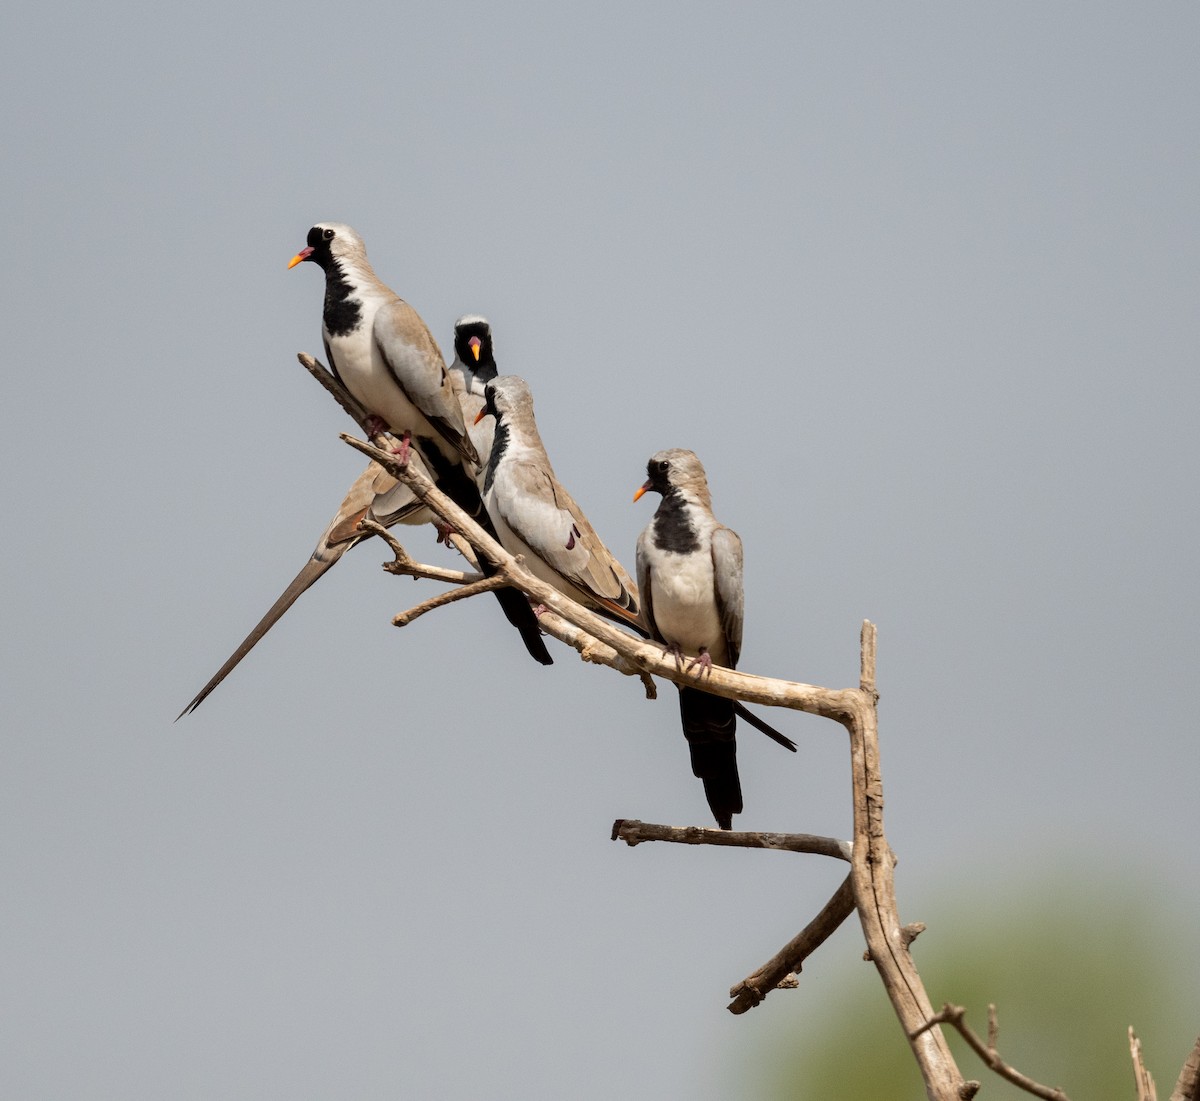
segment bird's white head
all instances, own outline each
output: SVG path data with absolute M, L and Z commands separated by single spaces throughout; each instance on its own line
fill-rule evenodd
M 308 232 L 306 246 L 289 261 L 289 269 L 305 261 L 312 261 L 327 270 L 334 261 L 345 260 L 366 262 L 365 246 L 361 238 L 352 227 L 341 223 L 326 222 L 314 225 Z
M 533 406 L 531 392 L 525 380 L 514 375 L 496 377 L 488 383 L 485 389 L 485 403 L 476 419 L 476 423 L 489 414 L 495 416 L 499 421 L 506 417 L 519 416 L 533 418 Z
M 689 490 L 708 499 L 708 491 L 706 474 L 703 466 L 694 452 L 684 449 L 673 448 L 656 452 L 647 463 L 648 480 L 638 489 L 634 497 L 636 502 L 644 493 L 654 491 L 666 496 L 672 489 Z

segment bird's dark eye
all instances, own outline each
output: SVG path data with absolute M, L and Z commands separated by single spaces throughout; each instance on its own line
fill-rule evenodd
M 331 228 L 326 228 L 323 232 L 323 236 L 325 240 L 331 240 L 335 235 L 335 231 Z
M 662 473 L 666 473 L 670 467 L 670 463 L 666 460 L 662 460 L 657 464 L 658 470 Z

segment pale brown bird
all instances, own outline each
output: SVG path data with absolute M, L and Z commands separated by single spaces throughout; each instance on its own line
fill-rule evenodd
M 376 428 L 389 428 L 401 441 L 401 455 L 411 447 L 422 457 L 437 486 L 488 530 L 490 525 L 481 503 L 475 478 L 481 460 L 467 430 L 460 400 L 437 343 L 415 310 L 379 280 L 368 260 L 362 239 L 351 227 L 338 223 L 317 223 L 308 232 L 306 247 L 290 260 L 289 268 L 304 262 L 316 263 L 326 275 L 322 333 L 329 365 L 341 383 L 377 423 Z M 506 617 L 519 631 L 529 653 L 542 664 L 553 664 L 532 610 L 523 594 L 510 587 L 495 591 Z M 495 572 L 485 559 L 479 564 L 486 575 Z
M 495 418 L 494 441 L 481 488 L 487 511 L 495 526 L 500 543 L 512 554 L 522 554 L 530 572 L 576 601 L 620 623 L 640 628 L 637 591 L 629 575 L 601 540 L 583 512 L 557 478 L 538 432 L 530 389 L 518 376 L 500 376 L 485 385 L 485 404 L 477 419 L 481 422 L 489 415 Z
M 290 608 L 300 596 L 341 559 L 345 553 L 370 535 L 358 529 L 359 522 L 367 516 L 386 527 L 402 522 L 418 524 L 428 522 L 430 515 L 408 488 L 394 479 L 373 461 L 350 487 L 343 502 L 319 539 L 308 561 L 256 626 L 193 700 L 186 706 L 177 718 L 194 711 L 229 674 Z
M 662 494 L 662 502 L 637 541 L 637 569 L 643 619 L 653 637 L 674 652 L 681 663 L 691 657 L 688 668 L 698 670 L 698 679 L 714 664 L 735 669 L 740 655 L 744 614 L 742 542 L 737 534 L 715 520 L 705 470 L 693 451 L 672 449 L 658 452 L 647 462 L 648 479 L 635 494 L 634 501 L 650 490 Z M 693 774 L 702 780 L 710 808 L 722 830 L 732 829 L 732 816 L 743 811 L 743 801 L 736 759 L 736 718 L 738 714 L 793 752 L 796 745 L 748 712 L 740 703 L 690 687 L 679 687 L 681 722 L 689 745 Z

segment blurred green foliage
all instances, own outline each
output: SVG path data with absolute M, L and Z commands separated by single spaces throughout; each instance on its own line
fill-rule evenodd
M 967 1007 L 967 1022 L 986 1039 L 988 1002 L 997 1005 L 1000 1054 L 1009 1064 L 1042 1084 L 1061 1088 L 1075 1101 L 1131 1101 L 1135 1094 L 1126 1030 L 1131 1024 L 1142 1040 L 1144 1057 L 1163 1098 L 1168 1096 L 1200 1029 L 1200 982 L 1195 915 L 1180 914 L 1179 893 L 1168 883 L 1130 885 L 1138 876 L 1113 867 L 1093 876 L 1043 869 L 1019 879 L 1006 875 L 1002 881 L 973 873 L 950 896 L 933 905 L 900 904 L 903 921 L 924 920 L 930 928 L 913 945 L 914 956 L 935 1010 L 947 1001 Z M 863 1099 L 924 1099 L 924 1089 L 914 1061 L 873 966 L 855 961 L 861 936 L 854 918 L 806 966 L 799 990 L 771 995 L 773 1019 L 750 1065 L 741 1065 L 742 1096 L 774 1101 L 859 1101 Z M 1007 1101 L 1030 1096 L 991 1073 L 951 1028 L 949 1041 L 962 1074 L 983 1082 L 980 1098 Z

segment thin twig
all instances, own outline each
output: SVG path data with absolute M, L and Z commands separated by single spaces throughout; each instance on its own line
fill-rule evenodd
M 392 565 L 406 565 L 414 561 L 408 554 L 403 546 L 385 526 L 368 517 L 364 517 L 359 523 L 360 528 L 373 534 L 384 542 L 393 553 L 395 561 Z
M 816 835 L 723 830 L 697 827 L 674 827 L 620 818 L 613 824 L 612 839 L 625 841 L 630 847 L 649 840 L 695 845 L 709 845 L 769 849 L 822 855 L 849 861 L 851 857 L 851 843 L 839 839 Z M 777 988 L 801 968 L 802 962 L 854 911 L 853 890 L 848 876 L 833 897 L 808 926 L 756 972 L 731 989 L 730 996 L 735 999 L 728 1008 L 733 1014 L 740 1014 L 760 1003 L 771 990 Z
M 734 999 L 727 1008 L 734 1015 L 742 1014 L 761 1003 L 772 990 L 796 984 L 790 979 L 801 971 L 803 962 L 811 954 L 855 911 L 852 880 L 848 875 L 837 891 L 812 921 L 773 957 L 730 990 L 730 997 Z
M 706 845 L 765 849 L 806 853 L 831 857 L 849 862 L 851 858 L 851 843 L 840 839 L 818 835 L 745 831 L 733 831 L 702 827 L 677 827 L 648 823 L 633 819 L 619 819 L 614 822 L 611 839 L 623 841 L 631 847 L 643 842 L 657 841 L 691 845 Z
M 410 576 L 415 579 L 431 579 L 459 585 L 471 585 L 483 579 L 481 574 L 435 566 L 410 560 L 387 562 L 383 564 L 385 571 L 398 576 Z
M 876 688 L 876 659 L 877 633 L 874 625 L 868 621 L 864 621 L 860 635 L 860 688 L 877 700 L 878 696 Z
M 393 617 L 392 624 L 398 627 L 407 626 L 424 614 L 435 609 L 484 592 L 489 592 L 507 586 L 508 581 L 501 573 L 456 588 L 429 599 L 414 607 Z
M 1156 1089 L 1154 1081 L 1143 1061 L 1141 1043 L 1131 1025 L 1128 1030 L 1130 1051 L 1137 1090 L 1137 1101 L 1157 1101 Z
M 365 517 L 359 524 L 360 528 L 373 534 L 385 542 L 394 555 L 394 562 L 384 563 L 385 571 L 397 575 L 411 576 L 415 579 L 430 579 L 459 584 L 471 584 L 482 579 L 482 574 L 434 566 L 418 562 L 412 558 L 389 530 L 377 522 Z
M 1003 1060 L 994 1046 L 987 1045 L 965 1021 L 965 1008 L 946 1003 L 942 1010 L 931 1017 L 911 1035 L 912 1039 L 937 1025 L 947 1023 L 956 1028 L 972 1049 L 989 1068 L 1006 1080 L 1037 1097 L 1050 1101 L 1069 1101 L 1068 1096 L 1060 1089 L 1045 1086 L 1017 1071 Z M 994 1035 L 997 1030 L 991 1026 L 989 1030 Z

